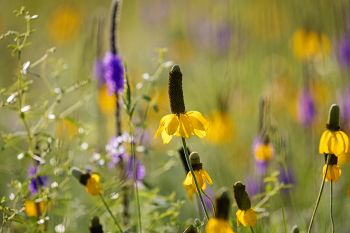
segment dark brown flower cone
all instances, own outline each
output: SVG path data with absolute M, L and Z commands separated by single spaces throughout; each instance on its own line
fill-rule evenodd
M 220 195 L 216 198 L 216 211 L 215 216 L 216 218 L 228 220 L 231 206 L 231 204 L 229 196 L 227 190 L 223 190 Z
M 171 69 L 169 73 L 169 90 L 168 90 L 170 102 L 171 111 L 174 115 L 175 114 L 185 113 L 185 107 L 183 95 L 182 84 L 182 74 L 179 66 L 178 65 L 174 65 Z
M 192 225 L 187 228 L 186 229 L 183 233 L 198 233 L 197 229 Z
M 91 224 L 89 228 L 90 232 L 91 233 L 103 233 L 103 229 L 101 223 L 100 225 L 99 219 L 98 217 L 94 217 L 91 221 Z
M 233 187 L 234 191 L 234 195 L 237 205 L 240 210 L 247 210 L 251 208 L 251 202 L 249 197 L 248 194 L 245 189 L 245 185 L 241 182 L 239 181 L 235 183 Z

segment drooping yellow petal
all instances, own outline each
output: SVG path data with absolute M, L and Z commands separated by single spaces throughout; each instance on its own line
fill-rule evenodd
M 324 150 L 328 150 L 328 144 L 327 146 L 331 133 L 329 130 L 326 130 L 322 133 L 319 146 L 319 153 L 321 154 L 328 153 Z
M 161 136 L 163 143 L 164 144 L 168 144 L 171 140 L 173 136 L 172 135 L 168 135 L 166 131 L 164 129 L 162 133 L 161 132 Z
M 174 114 L 172 114 L 172 118 L 169 120 L 168 125 L 166 125 L 165 129 L 168 135 L 173 135 L 178 130 L 179 126 L 179 121 L 178 116 L 177 116 Z
M 341 170 L 339 166 L 337 165 L 328 165 L 328 169 L 327 170 L 327 165 L 324 165 L 323 170 L 323 176 L 325 175 L 326 169 L 327 171 L 327 175 L 326 173 L 325 180 L 326 182 L 330 181 L 337 182 L 339 179 L 341 175 Z
M 213 183 L 212 179 L 211 178 L 207 172 L 206 170 L 202 169 L 201 171 L 202 175 L 207 183 L 210 185 L 214 184 Z
M 230 225 L 229 221 L 222 219 L 214 218 L 210 218 L 207 224 L 205 229 L 205 233 L 235 233 Z
M 241 210 L 239 209 L 236 213 L 237 220 L 237 224 L 238 226 L 242 225 L 246 227 L 250 227 L 250 226 L 254 227 L 256 225 L 256 221 L 257 219 L 255 211 L 252 209 L 245 210 Z
M 160 121 L 160 124 L 157 131 L 156 132 L 155 137 L 159 137 L 162 133 L 165 128 L 165 126 L 169 124 L 170 120 L 173 118 L 173 114 L 169 114 L 164 116 L 163 116 Z
M 193 135 L 193 128 L 188 118 L 185 114 L 180 114 L 180 126 L 178 132 L 177 132 L 179 136 L 183 137 L 188 138 L 192 135 Z
M 100 188 L 100 179 L 99 175 L 95 174 L 92 174 L 88 180 L 86 186 L 86 191 L 92 195 L 94 196 L 99 195 L 101 191 Z

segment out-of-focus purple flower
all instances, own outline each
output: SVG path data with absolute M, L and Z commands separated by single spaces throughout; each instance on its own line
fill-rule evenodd
M 155 27 L 162 23 L 166 22 L 169 17 L 170 13 L 170 8 L 171 0 L 155 0 L 151 1 L 141 1 L 141 15 L 142 21 L 143 23 L 147 23 L 148 26 Z
M 269 163 L 269 161 L 261 161 L 257 160 L 255 161 L 257 174 L 262 175 L 260 176 L 264 176 L 266 175 Z
M 232 31 L 232 24 L 231 26 L 228 22 L 224 22 L 226 23 L 223 23 L 218 26 L 216 35 L 217 39 L 217 50 L 219 54 L 227 54 L 229 51 L 231 45 L 233 29 Z
M 38 193 L 41 187 L 46 187 L 48 183 L 48 177 L 46 176 L 39 176 L 31 178 L 31 179 L 29 183 L 28 188 L 32 195 L 34 195 Z
M 350 67 L 350 33 L 346 33 L 342 38 L 339 43 L 338 52 L 338 56 L 340 64 L 345 67 L 348 68 Z
M 95 76 L 99 83 L 99 85 L 101 85 L 105 83 L 105 79 L 104 74 L 105 72 L 103 60 L 99 59 L 98 58 L 95 62 L 94 67 L 94 72 Z
M 281 167 L 280 172 L 279 170 L 280 174 L 279 179 L 281 183 L 286 184 L 295 184 L 295 179 L 294 174 L 292 168 L 288 167 L 288 168 Z
M 110 53 L 112 52 L 107 52 L 105 56 L 103 61 L 104 67 L 104 78 L 109 91 L 111 94 L 123 92 L 124 88 L 124 70 L 122 61 L 120 57 L 116 54 Z
M 38 167 L 37 165 L 30 165 L 28 169 L 28 176 L 31 177 L 35 177 L 37 173 Z
M 343 122 L 342 126 L 343 125 L 345 127 L 349 127 L 350 119 L 350 88 L 347 88 L 342 94 L 339 99 L 340 104 L 341 108 L 340 114 L 341 112 L 341 118 Z
M 253 196 L 258 194 L 262 192 L 264 188 L 261 177 L 260 179 L 256 177 L 250 177 L 252 178 L 248 178 L 245 183 L 246 185 L 246 190 L 250 196 Z
M 144 165 L 142 165 L 140 160 L 136 159 L 135 164 L 136 173 L 135 173 L 137 182 L 138 181 L 143 181 L 144 177 L 145 177 L 145 173 L 146 173 Z M 129 179 L 133 179 L 134 177 L 134 172 L 133 167 L 134 169 L 134 158 L 133 156 L 129 156 L 129 158 L 126 172 Z
M 205 205 L 206 205 L 207 210 L 208 210 L 212 213 L 214 213 L 214 210 L 210 200 L 209 201 L 209 197 L 213 202 L 215 199 L 215 195 L 213 190 L 211 186 L 209 184 L 206 188 L 205 192 L 207 196 L 203 196 Z
M 123 144 L 123 143 L 131 141 L 130 140 L 130 138 L 128 134 L 123 134 L 123 135 L 115 137 L 112 137 L 109 142 L 106 146 L 106 150 L 111 159 L 109 166 L 111 168 L 123 161 L 127 161 L 128 156 L 127 156 L 125 148 Z
M 299 122 L 305 127 L 306 127 L 310 126 L 313 122 L 315 118 L 315 106 L 313 98 L 308 88 L 303 88 L 299 95 L 297 104 L 298 118 Z

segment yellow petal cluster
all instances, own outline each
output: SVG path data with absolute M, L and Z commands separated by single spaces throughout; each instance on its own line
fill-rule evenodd
M 106 115 L 115 113 L 116 103 L 116 97 L 113 93 L 113 95 L 109 95 L 108 90 L 106 85 L 103 85 L 99 90 L 98 97 L 98 101 L 99 107 L 102 113 L 106 114 Z
M 211 178 L 207 172 L 203 169 L 199 169 L 194 171 L 199 187 L 203 190 L 207 189 L 206 188 L 206 184 L 207 182 L 210 186 L 213 183 Z M 192 173 L 189 171 L 183 183 L 185 189 L 190 199 L 191 198 L 192 198 L 194 193 L 196 193 L 196 189 L 195 182 L 193 178 Z
M 256 214 L 254 210 L 250 208 L 251 209 L 245 210 L 237 210 L 236 214 L 237 220 L 237 224 L 238 226 L 242 225 L 246 227 L 254 227 L 256 224 L 257 218 Z
M 26 200 L 24 204 L 25 211 L 28 217 L 38 217 L 43 213 L 45 212 L 46 206 L 45 202 L 43 201 L 37 202 L 30 200 Z
M 331 45 L 329 37 L 325 34 L 324 33 L 320 34 L 320 33 L 302 28 L 295 31 L 292 38 L 293 51 L 296 58 L 303 60 L 310 59 L 316 56 L 320 55 L 324 56 L 329 54 L 331 49 Z
M 164 144 L 168 144 L 171 140 L 173 136 L 177 136 L 187 138 L 191 136 L 195 135 L 201 138 L 206 136 L 207 131 L 209 124 L 207 120 L 203 116 L 200 112 L 196 111 L 189 111 L 184 113 L 178 114 L 169 114 L 165 116 L 160 120 L 160 124 L 158 129 L 155 135 L 156 137 L 161 136 Z
M 234 233 L 234 232 L 228 221 L 223 219 L 214 218 L 210 218 L 207 224 L 205 229 L 205 233 Z
M 234 129 L 234 125 L 228 113 L 220 111 L 215 111 L 212 116 L 211 120 L 210 121 L 210 127 L 208 131 L 208 134 L 206 138 L 210 143 L 217 144 L 223 144 L 231 142 L 231 141 L 233 137 Z
M 319 153 L 322 154 L 333 154 L 337 156 L 339 156 L 348 152 L 349 142 L 348 136 L 342 131 L 338 130 L 337 131 L 325 130 L 322 135 L 320 140 L 319 149 Z
M 328 165 L 328 170 L 327 167 L 327 165 L 324 165 L 323 170 L 323 177 L 324 175 L 325 177 L 325 181 L 327 182 L 330 181 L 337 182 L 340 177 L 342 172 L 341 171 L 340 167 L 337 165 Z M 326 176 L 325 176 L 326 170 L 328 171 L 327 172 Z
M 272 159 L 273 155 L 273 147 L 271 143 L 259 143 L 255 146 L 254 151 L 254 152 L 256 160 L 261 161 L 268 161 Z
M 93 173 L 87 181 L 86 186 L 86 191 L 92 195 L 97 196 L 95 195 L 99 195 L 101 191 L 100 186 L 100 179 L 99 175 Z
M 71 120 L 66 118 L 63 119 L 59 119 L 56 125 L 56 136 L 61 139 L 65 139 L 70 140 L 74 138 L 78 133 L 78 125 Z

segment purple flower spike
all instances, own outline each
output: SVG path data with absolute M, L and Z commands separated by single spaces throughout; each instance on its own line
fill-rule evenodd
M 124 70 L 122 61 L 120 57 L 116 54 L 110 53 L 112 52 L 107 52 L 105 56 L 103 61 L 104 67 L 104 78 L 110 94 L 123 92 L 124 88 Z
M 246 190 L 250 196 L 253 196 L 258 194 L 263 191 L 263 186 L 262 181 L 257 178 L 248 178 L 246 181 Z
M 37 194 L 39 191 L 41 187 L 46 187 L 48 183 L 48 177 L 46 176 L 38 176 L 31 178 L 31 179 L 28 185 L 28 189 L 31 193 L 33 195 Z
M 145 167 L 141 164 L 140 160 L 136 159 L 136 167 L 135 165 L 136 171 L 136 180 L 139 181 L 143 181 L 143 180 L 145 176 Z M 133 179 L 134 175 L 133 170 L 133 164 L 134 160 L 132 156 L 130 156 L 128 161 L 127 170 L 127 175 L 129 179 Z
M 298 117 L 300 123 L 305 127 L 306 127 L 310 126 L 313 122 L 315 118 L 315 106 L 313 98 L 309 90 L 305 88 L 301 91 L 301 92 L 299 96 L 297 105 Z
M 263 161 L 255 160 L 256 167 L 257 173 L 258 174 L 262 176 L 265 176 L 266 175 L 269 163 L 268 161 Z
M 339 61 L 341 65 L 348 68 L 350 65 L 350 35 L 349 33 L 345 35 L 344 36 L 341 40 L 339 44 L 338 53 Z
M 35 177 L 37 173 L 38 167 L 37 165 L 31 165 L 30 167 L 29 165 L 28 172 L 28 176 L 31 177 Z
M 286 184 L 295 184 L 295 179 L 293 171 L 290 167 L 287 169 L 286 169 L 282 167 L 280 170 L 280 174 L 279 179 L 281 183 Z

